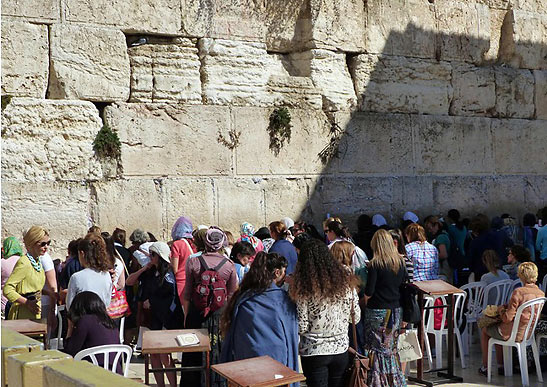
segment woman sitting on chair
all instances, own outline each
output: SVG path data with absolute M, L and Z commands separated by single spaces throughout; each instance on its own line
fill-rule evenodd
M 508 340 L 511 334 L 516 313 L 519 307 L 526 302 L 537 298 L 544 297 L 544 292 L 540 290 L 536 284 L 538 273 L 537 266 L 531 262 L 523 262 L 518 269 L 518 277 L 522 281 L 523 286 L 514 290 L 507 305 L 500 305 L 498 308 L 498 313 L 501 318 L 501 322 L 482 329 L 481 339 L 482 361 L 482 366 L 479 370 L 480 374 L 487 376 L 488 348 L 488 342 L 491 337 L 500 340 Z M 516 341 L 519 342 L 523 340 L 524 332 L 530 319 L 531 312 L 528 307 L 523 312 L 520 318 Z M 498 366 L 500 369 L 503 365 L 502 351 L 501 347 L 496 346 L 496 354 Z
M 67 336 L 64 343 L 64 352 L 74 356 L 82 350 L 93 347 L 112 344 L 120 344 L 119 339 L 119 334 L 112 319 L 108 315 L 104 303 L 96 293 L 89 291 L 84 291 L 77 294 L 72 301 L 68 314 L 68 318 L 73 323 L 68 325 Z M 97 355 L 98 362 L 102 367 L 103 360 L 102 355 Z M 120 374 L 123 374 L 119 361 L 116 372 Z M 110 360 L 112 364 L 113 355 Z

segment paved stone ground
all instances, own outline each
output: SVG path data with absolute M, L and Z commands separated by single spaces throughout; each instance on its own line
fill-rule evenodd
M 486 386 L 490 385 L 497 386 L 505 386 L 510 387 L 522 385 L 520 374 L 516 374 L 510 377 L 498 376 L 496 371 L 492 378 L 492 383 L 488 384 L 486 378 L 481 375 L 477 372 L 481 362 L 481 354 L 478 342 L 472 345 L 470 357 L 466 356 L 467 368 L 462 370 L 459 358 L 455 360 L 455 373 L 463 377 L 465 383 L 457 384 L 439 384 L 440 386 L 463 387 Z M 144 384 L 144 363 L 143 358 L 134 356 L 130 368 L 129 377 L 140 379 Z M 543 369 L 543 373 L 544 383 L 539 382 L 536 374 L 530 374 L 530 387 L 542 387 L 547 385 L 547 369 Z M 151 385 L 156 386 L 154 376 L 151 374 Z M 514 364 L 518 364 L 518 360 L 514 358 Z M 409 384 L 409 386 L 419 386 L 414 384 Z

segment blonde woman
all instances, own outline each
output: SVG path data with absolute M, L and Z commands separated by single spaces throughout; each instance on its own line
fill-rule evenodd
M 364 296 L 366 307 L 364 314 L 364 353 L 370 360 L 370 369 L 367 382 L 367 386 L 407 386 L 397 351 L 397 343 L 402 321 L 402 309 L 400 303 L 400 295 L 399 288 L 404 281 L 406 273 L 404 261 L 394 245 L 392 236 L 388 231 L 381 229 L 374 234 L 371 243 L 371 247 L 373 251 L 373 257 L 368 266 L 368 277 Z
M 41 226 L 32 226 L 25 234 L 23 238 L 27 254 L 18 260 L 10 276 L 4 286 L 3 293 L 6 298 L 13 304 L 9 312 L 8 319 L 40 319 L 41 315 L 41 291 L 45 283 L 45 277 L 44 270 L 40 261 L 40 256 L 46 253 L 50 244 L 49 232 Z
M 352 257 L 355 251 L 355 245 L 350 242 L 346 241 L 340 241 L 333 244 L 330 250 L 335 259 L 341 263 L 345 266 L 351 269 L 352 261 Z

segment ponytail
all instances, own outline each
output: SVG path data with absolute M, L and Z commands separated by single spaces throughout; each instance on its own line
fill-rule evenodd
M 332 221 L 327 224 L 327 229 L 330 231 L 334 232 L 335 234 L 338 238 L 347 239 L 351 240 L 351 234 L 348 228 L 349 227 L 344 226 L 341 222 L 336 221 Z

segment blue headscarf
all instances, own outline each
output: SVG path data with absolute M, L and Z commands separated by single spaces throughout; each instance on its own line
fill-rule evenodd
M 173 240 L 179 240 L 183 238 L 192 238 L 192 234 L 193 228 L 191 220 L 184 216 L 180 216 L 177 220 L 173 226 L 171 234 Z

